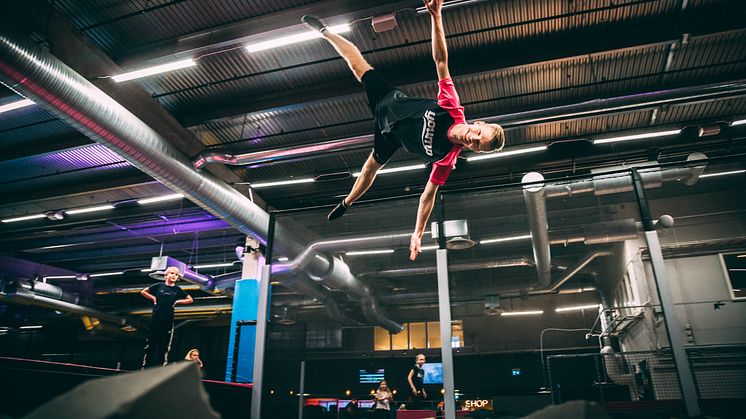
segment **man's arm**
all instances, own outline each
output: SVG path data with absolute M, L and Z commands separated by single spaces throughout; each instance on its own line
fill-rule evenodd
M 431 15 L 432 35 L 432 54 L 439 80 L 450 78 L 448 63 L 448 56 L 447 47 L 444 30 L 442 22 L 442 14 L 441 12 L 443 0 L 424 0 L 425 7 Z
M 140 294 L 144 297 L 152 301 L 154 305 L 157 301 L 155 296 L 151 294 L 148 290 L 149 287 L 147 287 L 142 290 L 141 290 Z
M 439 186 L 431 181 L 428 182 L 420 198 L 415 229 L 411 237 L 410 244 L 410 260 L 414 261 L 420 251 L 421 244 L 421 240 L 425 227 L 430 216 L 434 205 L 435 199 Z

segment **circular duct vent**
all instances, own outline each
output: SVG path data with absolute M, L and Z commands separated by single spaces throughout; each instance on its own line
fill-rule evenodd
M 458 236 L 451 239 L 446 242 L 446 248 L 452 250 L 459 250 L 472 248 L 476 243 L 471 239 L 464 237 Z

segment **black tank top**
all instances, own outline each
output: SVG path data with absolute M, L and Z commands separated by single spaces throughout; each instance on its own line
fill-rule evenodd
M 420 368 L 416 363 L 412 370 L 414 373 L 412 377 L 412 382 L 415 388 L 418 389 L 423 389 L 424 371 L 422 368 Z

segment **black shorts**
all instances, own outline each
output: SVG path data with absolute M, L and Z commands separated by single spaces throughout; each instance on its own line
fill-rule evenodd
M 387 81 L 375 70 L 369 70 L 363 76 L 361 81 L 366 91 L 369 106 L 375 118 L 377 106 L 381 99 L 389 93 L 397 89 Z M 376 120 L 374 132 L 374 138 L 373 157 L 379 164 L 384 165 L 402 145 L 398 141 L 381 133 L 380 128 Z

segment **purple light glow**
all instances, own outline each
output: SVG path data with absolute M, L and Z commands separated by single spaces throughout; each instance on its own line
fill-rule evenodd
M 105 165 L 111 165 L 115 163 L 122 162 L 122 164 L 117 164 L 109 167 L 118 167 L 129 166 L 130 164 L 124 161 L 121 157 L 104 146 L 100 144 L 92 144 L 37 157 L 32 163 L 38 165 L 57 171 L 64 171 L 89 167 L 93 167 Z

